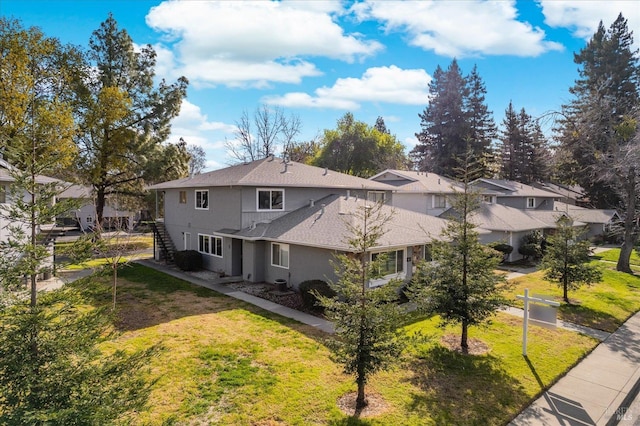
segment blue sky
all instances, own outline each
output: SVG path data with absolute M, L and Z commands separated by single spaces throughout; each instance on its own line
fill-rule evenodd
M 158 54 L 157 75 L 171 82 L 184 74 L 191 83 L 179 117 L 174 120 L 170 141 L 175 142 L 181 137 L 206 149 L 208 169 L 220 168 L 232 163 L 224 144 L 235 139 L 234 128 L 245 110 L 251 116 L 261 104 L 281 108 L 286 115 L 298 115 L 302 124 L 301 140 L 309 140 L 336 126 L 336 120 L 351 111 L 356 119 L 373 125 L 378 115 L 383 117 L 389 130 L 410 150 L 416 143 L 415 133 L 421 129 L 418 115 L 428 104 L 428 83 L 437 65 L 446 69 L 455 57 L 465 75 L 476 65 L 487 87 L 487 103 L 499 125 L 510 100 L 518 110 L 523 107 L 534 117 L 556 109 L 571 99 L 568 90 L 577 77 L 577 67 L 573 62 L 573 54 L 583 48 L 601 19 L 607 29 L 621 11 L 635 35 L 635 47 L 640 46 L 640 7 L 636 1 L 572 1 L 550 0 L 528 1 L 360 1 L 356 2 L 292 1 L 225 1 L 1 0 L 0 15 L 20 19 L 25 27 L 38 26 L 48 36 L 86 47 L 91 34 L 112 12 L 120 27 L 126 29 L 137 45 L 151 44 Z

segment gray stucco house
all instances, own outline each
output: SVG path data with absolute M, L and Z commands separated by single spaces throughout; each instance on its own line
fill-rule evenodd
M 350 236 L 349 223 L 354 220 L 356 210 L 367 204 L 382 203 L 390 197 L 393 186 L 295 162 L 288 162 L 272 157 L 155 185 L 148 189 L 162 193 L 164 212 L 164 227 L 178 250 L 197 250 L 203 254 L 204 265 L 207 269 L 242 278 L 251 282 L 273 282 L 284 279 L 294 289 L 303 281 L 311 279 L 334 280 L 334 272 L 331 263 L 336 252 L 351 251 L 346 241 Z M 370 254 L 389 252 L 386 272 L 388 277 L 410 278 L 416 262 L 424 256 L 424 246 L 439 237 L 446 224 L 445 219 L 382 205 L 387 212 L 394 211 L 386 233 Z

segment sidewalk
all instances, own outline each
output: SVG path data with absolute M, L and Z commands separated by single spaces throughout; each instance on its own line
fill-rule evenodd
M 616 425 L 631 426 L 640 425 L 640 399 L 637 394 L 640 389 L 640 312 L 634 315 L 617 330 L 608 337 L 577 365 L 510 423 L 514 426 L 529 425 Z
M 334 327 L 332 323 L 324 319 L 280 305 L 265 299 L 232 289 L 223 285 L 224 282 L 229 282 L 231 278 L 220 278 L 216 280 L 204 280 L 167 266 L 148 259 L 136 260 L 136 262 L 148 267 L 159 270 L 167 274 L 226 295 L 233 298 L 238 299 L 259 307 L 263 309 L 317 328 L 325 332 L 330 333 L 334 333 Z

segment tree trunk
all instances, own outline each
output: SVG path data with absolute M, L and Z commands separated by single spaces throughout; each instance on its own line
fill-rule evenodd
M 468 343 L 468 325 L 467 321 L 462 321 L 462 328 L 461 345 L 461 349 L 463 354 L 468 354 L 469 350 Z
M 98 187 L 96 194 L 96 201 L 95 205 L 96 211 L 96 222 L 95 224 L 98 229 L 103 230 L 103 217 L 105 202 L 105 191 L 104 187 Z
M 568 296 L 568 280 L 566 274 L 565 275 L 563 279 L 563 297 L 564 301 L 568 304 L 570 304 Z
M 624 227 L 624 238 L 616 268 L 619 271 L 629 273 L 633 273 L 633 272 L 630 266 L 630 259 L 633 249 L 635 241 L 634 234 L 635 227 L 636 201 L 636 193 L 635 189 L 636 185 L 635 178 L 635 168 L 631 167 L 628 174 L 627 179 L 626 193 L 625 195 L 627 208 L 626 211 Z
M 357 391 L 356 406 L 356 410 L 360 410 L 367 406 L 367 401 L 365 397 L 365 387 L 364 374 L 359 371 L 357 379 L 357 387 L 358 387 Z

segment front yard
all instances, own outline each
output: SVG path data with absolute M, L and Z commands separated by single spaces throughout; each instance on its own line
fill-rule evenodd
M 531 327 L 528 360 L 521 356 L 521 321 L 505 314 L 499 314 L 488 328 L 472 329 L 470 337 L 481 339 L 490 349 L 485 355 L 462 356 L 446 348 L 441 342 L 442 336 L 460 330 L 438 328 L 436 318 L 418 319 L 405 327 L 407 333 L 416 336 L 398 369 L 373 376 L 367 391 L 378 396 L 383 409 L 379 416 L 354 418 L 338 409 L 337 402 L 341 396 L 356 389 L 352 379 L 342 374 L 340 366 L 333 363 L 323 342 L 326 335 L 315 329 L 139 265 L 122 269 L 119 286 L 117 325 L 121 335 L 115 340 L 107 343 L 104 348 L 146 348 L 160 341 L 164 349 L 153 361 L 151 379 L 155 379 L 148 409 L 127 420 L 132 424 L 225 424 L 288 425 L 326 424 L 345 425 L 505 424 L 531 401 L 543 388 L 549 385 L 597 344 L 593 339 L 565 331 Z M 109 277 L 91 277 L 72 284 L 85 289 L 93 304 L 110 303 Z

